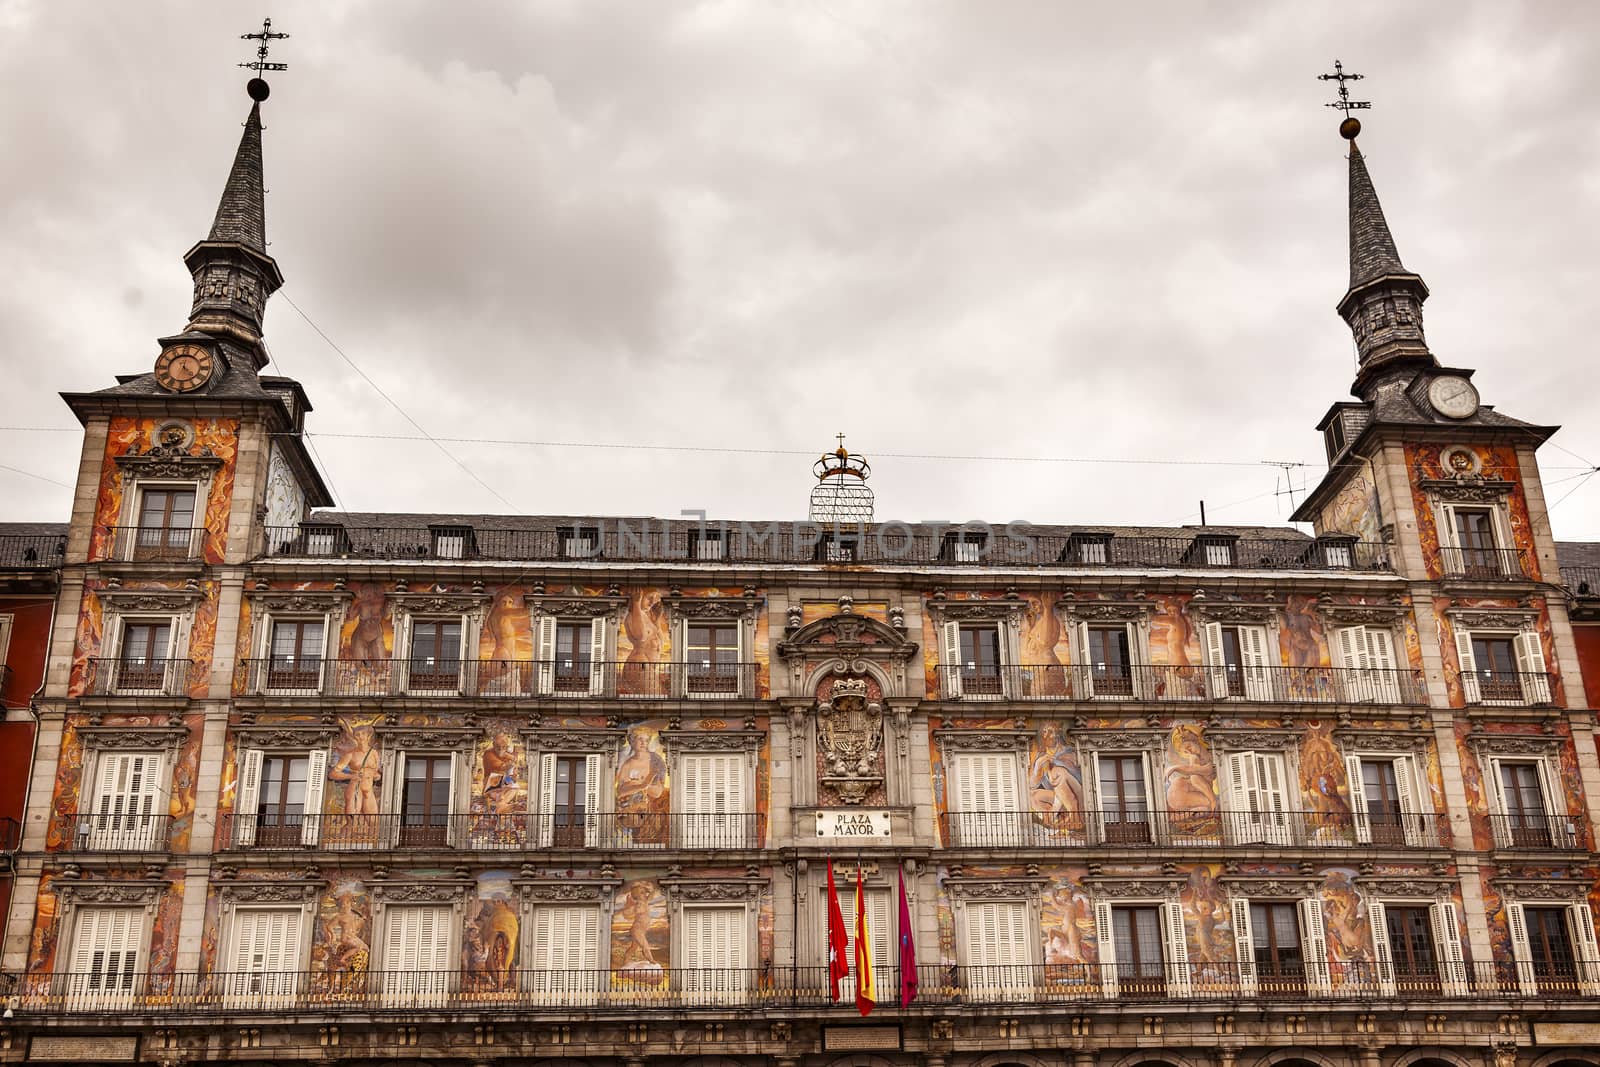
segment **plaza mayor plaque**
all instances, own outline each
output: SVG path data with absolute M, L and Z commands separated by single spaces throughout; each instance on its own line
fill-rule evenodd
M 884 810 L 866 810 L 859 808 L 816 810 L 816 835 L 819 839 L 838 840 L 889 840 L 891 836 L 890 813 Z

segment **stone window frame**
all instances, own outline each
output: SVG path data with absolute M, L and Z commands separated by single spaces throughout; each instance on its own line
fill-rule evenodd
M 949 599 L 936 594 L 927 600 L 926 609 L 938 635 L 935 646 L 938 651 L 937 661 L 941 679 L 940 698 L 949 700 L 1002 701 L 1015 698 L 1013 691 L 1022 669 L 1030 665 L 1020 663 L 1022 622 L 1029 603 L 1013 591 L 999 599 Z M 958 677 L 962 664 L 945 662 L 948 645 L 948 628 L 991 623 L 998 628 L 1000 691 L 990 694 L 965 694 L 959 682 L 952 683 L 950 679 Z
M 970 965 L 969 950 L 972 940 L 972 931 L 968 928 L 967 907 L 968 903 L 1020 903 L 1024 908 L 1030 959 L 1023 966 L 1036 969 L 1044 964 L 1041 895 L 1048 879 L 1042 877 L 990 878 L 951 876 L 946 882 L 953 918 L 958 963 L 963 966 Z
M 116 578 L 109 586 L 89 591 L 99 600 L 102 610 L 101 639 L 97 650 L 99 663 L 112 664 L 121 662 L 125 627 L 129 621 L 165 621 L 172 627 L 166 662 L 190 661 L 190 636 L 196 610 L 203 594 L 197 582 L 188 582 L 183 589 L 124 589 Z M 123 692 L 118 676 L 114 672 L 103 685 L 96 679 L 90 679 L 90 695 L 155 697 L 187 701 L 187 686 L 178 686 L 178 679 L 168 674 L 159 693 L 141 689 Z M 104 669 L 116 672 L 118 668 L 110 665 Z M 184 682 L 190 680 L 184 670 Z
M 445 905 L 450 907 L 453 916 L 446 955 L 454 971 L 459 969 L 466 900 L 477 884 L 475 880 L 431 880 L 402 878 L 369 881 L 371 943 L 372 971 L 381 972 L 392 969 L 383 957 L 386 949 L 388 912 L 392 906 L 423 905 Z
M 147 870 L 146 877 L 135 879 L 109 879 L 90 876 L 58 879 L 52 884 L 58 901 L 57 929 L 58 933 L 57 947 L 52 965 L 52 975 L 58 980 L 71 976 L 70 963 L 73 954 L 78 915 L 83 909 L 98 907 L 142 907 L 141 928 L 138 936 L 135 975 L 148 973 L 155 919 L 164 892 L 169 885 L 165 878 L 151 878 Z
M 462 594 L 412 592 L 403 586 L 386 594 L 386 600 L 392 604 L 393 648 L 391 656 L 396 672 L 396 688 L 400 693 L 422 697 L 462 695 L 467 689 L 467 674 L 475 668 L 483 621 L 492 599 L 482 591 L 482 582 L 474 582 L 474 592 Z M 461 631 L 457 687 L 453 689 L 429 689 L 412 692 L 410 682 L 412 627 L 417 621 L 458 621 Z
M 604 662 L 614 663 L 617 655 L 619 626 L 622 615 L 627 609 L 630 600 L 612 585 L 603 596 L 545 594 L 543 583 L 538 583 L 533 593 L 524 596 L 523 601 L 528 608 L 534 655 L 531 696 L 576 699 L 606 698 L 615 695 L 616 679 L 613 673 L 604 673 L 598 692 L 593 685 L 585 692 L 562 693 L 555 685 L 553 659 L 547 677 L 541 665 L 541 628 L 545 619 L 554 620 L 551 626 L 559 626 L 560 621 L 601 620 L 604 634 Z
M 161 766 L 159 789 L 160 807 L 152 814 L 164 820 L 170 818 L 169 809 L 175 772 L 182 746 L 189 738 L 188 730 L 177 720 L 169 719 L 169 726 L 127 727 L 89 724 L 78 728 L 82 752 L 78 782 L 77 822 L 73 829 L 74 840 L 91 825 L 88 820 L 98 794 L 101 758 L 106 752 L 129 751 L 158 753 Z M 149 853 L 162 853 L 170 850 L 170 824 L 161 833 L 162 847 L 140 850 Z
M 116 520 L 117 529 L 127 529 L 137 524 L 145 491 L 154 488 L 191 488 L 195 494 L 194 529 L 203 529 L 209 505 L 209 493 L 225 463 L 208 446 L 195 453 L 190 452 L 196 436 L 193 426 L 185 420 L 170 419 L 153 428 L 152 435 L 153 444 L 146 450 L 134 449 L 113 458 L 122 483 L 123 496 Z M 122 545 L 112 544 L 108 559 L 124 563 L 131 555 Z M 196 562 L 204 546 L 196 545 Z
M 237 946 L 239 912 L 246 910 L 293 910 L 297 905 L 302 915 L 295 955 L 298 965 L 293 969 L 302 974 L 310 972 L 314 927 L 320 898 L 328 883 L 320 878 L 282 881 L 219 880 L 215 883 L 218 897 L 220 936 L 212 969 L 213 973 L 230 973 Z
M 469 811 L 472 761 L 478 742 L 484 737 L 484 730 L 476 727 L 441 727 L 400 725 L 393 714 L 386 720 L 374 725 L 374 735 L 380 747 L 381 789 L 379 797 L 380 827 L 386 817 L 388 842 L 383 847 L 397 850 L 404 803 L 404 758 L 410 755 L 444 755 L 454 757 L 459 781 L 452 780 L 447 816 L 447 849 L 459 848 L 466 816 Z
M 700 906 L 741 906 L 744 913 L 746 936 L 746 971 L 756 971 L 761 965 L 759 938 L 759 913 L 762 894 L 771 885 L 767 878 L 747 870 L 745 878 L 705 879 L 670 877 L 661 879 L 659 883 L 667 898 L 669 926 L 669 960 L 675 962 L 685 959 L 683 939 L 686 926 L 683 915 L 685 909 Z
M 1273 680 L 1282 665 L 1282 629 L 1286 603 L 1282 600 L 1243 600 L 1211 595 L 1203 587 L 1196 591 L 1183 609 L 1192 619 L 1202 650 L 1200 669 L 1207 700 L 1229 702 L 1291 702 L 1286 698 L 1278 701 Z M 1229 694 L 1225 672 L 1227 664 L 1213 661 L 1213 656 L 1221 656 L 1222 649 L 1211 649 L 1206 628 L 1212 624 L 1223 626 L 1255 627 L 1264 630 L 1268 697 L 1263 701 L 1246 693 L 1238 698 Z
M 1168 732 L 1160 728 L 1140 727 L 1093 729 L 1079 727 L 1072 731 L 1071 738 L 1077 747 L 1083 790 L 1087 843 L 1092 847 L 1103 847 L 1106 842 L 1101 818 L 1105 809 L 1088 804 L 1091 791 L 1096 801 L 1100 800 L 1098 759 L 1101 754 L 1138 753 L 1143 757 L 1147 814 L 1150 819 L 1151 845 L 1162 845 L 1166 836 L 1163 817 L 1157 813 L 1166 811 L 1164 790 L 1157 805 L 1157 784 L 1165 780 L 1165 754 Z M 1092 773 L 1095 783 L 1090 787 L 1088 777 Z
M 1468 746 L 1479 763 L 1481 777 L 1486 781 L 1486 805 L 1489 814 L 1499 820 L 1504 820 L 1507 814 L 1500 799 L 1502 787 L 1497 778 L 1489 782 L 1502 760 L 1534 763 L 1537 769 L 1546 816 L 1551 822 L 1552 838 L 1559 823 L 1566 822 L 1568 847 L 1575 847 L 1580 837 L 1577 826 L 1580 816 L 1574 816 L 1568 806 L 1565 790 L 1560 787 L 1561 777 L 1560 757 L 1565 744 L 1558 735 L 1490 734 L 1476 729 L 1468 735 Z M 1508 831 L 1502 821 L 1491 823 L 1496 848 L 1514 849 L 1515 845 L 1503 837 Z
M 338 637 L 347 606 L 355 594 L 347 591 L 276 591 L 258 588 L 244 593 L 250 607 L 251 627 L 251 654 L 258 668 L 248 690 L 251 694 L 270 695 L 312 695 L 326 691 L 328 684 L 328 663 L 338 659 Z M 321 621 L 323 627 L 318 686 L 315 690 L 273 688 L 269 686 L 274 625 L 281 621 Z
M 526 876 L 513 878 L 511 884 L 516 895 L 519 926 L 517 959 L 527 961 L 519 969 L 531 969 L 534 956 L 534 910 L 541 905 L 594 906 L 599 909 L 600 919 L 596 951 L 601 970 L 609 970 L 609 951 L 615 920 L 616 895 L 623 882 L 620 878 L 603 874 L 599 877 L 589 877 L 557 880 Z
M 673 696 L 688 700 L 754 700 L 759 690 L 759 678 L 746 676 L 742 665 L 736 679 L 736 688 L 733 694 L 691 692 L 688 683 L 687 637 L 690 625 L 695 622 L 713 622 L 730 623 L 737 627 L 739 643 L 739 664 L 754 663 L 758 620 L 766 599 L 751 588 L 741 597 L 704 597 L 682 595 L 675 588 L 660 600 L 668 613 Z
M 1150 635 L 1156 604 L 1142 600 L 1081 600 L 1068 593 L 1056 602 L 1055 609 L 1064 628 L 1072 635 L 1070 641 L 1071 668 L 1076 674 L 1075 680 L 1089 680 L 1086 673 L 1093 665 L 1082 660 L 1087 627 L 1124 623 L 1128 630 L 1130 667 L 1132 674 L 1132 693 L 1125 697 L 1118 695 L 1080 694 L 1077 686 L 1072 686 L 1073 694 L 1069 699 L 1116 703 L 1152 700 L 1141 668 L 1148 668 L 1150 657 Z
M 1465 637 L 1469 643 L 1474 635 L 1507 636 L 1515 643 L 1531 634 L 1533 644 L 1538 647 L 1540 659 L 1544 659 L 1538 609 L 1526 600 L 1524 606 L 1516 608 L 1476 609 L 1453 606 L 1445 609 L 1444 613 L 1456 642 L 1457 674 L 1466 674 L 1461 669 L 1461 638 Z M 1544 707 L 1554 705 L 1554 687 L 1557 680 L 1550 661 L 1545 660 L 1543 693 L 1536 688 L 1530 695 L 1526 683 L 1519 672 L 1520 700 L 1491 700 L 1480 698 L 1475 701 L 1467 699 L 1467 683 L 1462 681 L 1463 698 L 1468 709 L 1483 707 Z

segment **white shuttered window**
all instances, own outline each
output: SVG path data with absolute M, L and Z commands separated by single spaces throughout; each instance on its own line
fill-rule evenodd
M 741 848 L 751 845 L 743 831 L 746 821 L 746 757 L 741 753 L 685 755 L 680 762 L 678 779 L 680 838 L 685 848 Z
M 1292 829 L 1287 806 L 1285 784 L 1287 773 L 1283 754 L 1274 752 L 1262 753 L 1247 751 L 1229 754 L 1227 758 L 1228 819 L 1233 841 L 1241 843 L 1262 842 L 1284 844 L 1292 843 Z
M 897 989 L 891 970 L 891 947 L 897 947 L 896 935 L 891 917 L 890 892 L 886 889 L 866 889 L 864 893 L 875 982 L 876 1003 L 884 1004 L 894 997 Z M 841 1001 L 853 1002 L 856 986 L 856 917 L 854 883 L 847 878 L 848 884 L 840 886 L 840 905 L 848 937 L 847 959 L 851 969 L 850 977 L 841 982 Z
M 718 906 L 685 906 L 682 913 L 683 926 L 682 941 L 684 964 L 683 988 L 699 1003 L 736 1002 L 744 999 L 749 982 L 748 965 L 748 916 L 745 906 Z
M 235 913 L 233 950 L 226 992 L 246 1002 L 257 1002 L 262 998 L 287 997 L 295 992 L 299 969 L 302 913 L 300 908 L 256 908 L 239 908 Z
M 440 1005 L 444 1003 L 453 972 L 451 964 L 451 935 L 453 931 L 453 909 L 447 906 L 404 905 L 388 907 L 386 911 L 383 964 L 385 1000 L 392 1004 Z
M 1351 702 L 1394 704 L 1401 702 L 1391 630 L 1379 627 L 1351 626 L 1338 629 L 1335 643 L 1343 671 L 1342 688 L 1345 699 Z
M 1019 901 L 969 902 L 965 907 L 967 973 L 969 986 L 975 996 L 985 999 L 1018 999 L 1031 986 L 1031 957 L 1027 906 Z M 880 973 L 880 988 L 888 969 L 885 965 Z
M 957 810 L 953 818 L 954 844 L 978 847 L 991 846 L 1014 846 L 1020 844 L 1025 827 L 1018 761 L 1016 754 L 1004 752 L 960 752 L 952 759 L 957 797 Z
M 87 844 L 92 849 L 127 850 L 148 850 L 161 846 L 164 827 L 161 784 L 164 760 L 159 752 L 102 751 L 97 756 L 96 790 L 90 819 L 80 823 L 80 835 L 87 829 Z
M 87 907 L 78 910 L 74 924 L 72 948 L 68 971 L 62 978 L 65 984 L 63 992 L 71 1002 L 98 1004 L 133 995 L 139 980 L 143 964 L 141 948 L 144 909 L 136 907 Z
M 532 917 L 532 989 L 539 1003 L 591 1003 L 602 987 L 601 954 L 601 913 L 598 906 L 536 905 Z

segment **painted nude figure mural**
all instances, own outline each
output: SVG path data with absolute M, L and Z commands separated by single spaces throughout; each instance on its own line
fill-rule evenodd
M 1075 748 L 1062 737 L 1060 727 L 1052 722 L 1041 726 L 1037 740 L 1031 745 L 1027 786 L 1030 808 L 1037 822 L 1049 830 L 1062 834 L 1081 833 L 1084 829 L 1080 771 Z
M 666 981 L 667 934 L 668 930 L 665 897 L 656 881 L 645 879 L 626 884 L 619 903 L 612 936 L 612 968 L 618 978 L 634 983 L 654 986 Z
M 342 720 L 340 735 L 334 745 L 333 762 L 328 773 L 328 780 L 343 784 L 345 788 L 334 795 L 343 806 L 333 810 L 346 816 L 346 827 L 332 827 L 334 833 L 347 838 L 351 843 L 376 842 L 380 809 L 379 784 L 382 776 L 381 755 L 377 747 L 375 730 L 372 720 Z

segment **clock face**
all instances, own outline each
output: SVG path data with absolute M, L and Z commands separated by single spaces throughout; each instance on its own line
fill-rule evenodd
M 185 392 L 197 389 L 210 380 L 215 368 L 214 356 L 208 349 L 192 344 L 178 344 L 165 349 L 155 362 L 154 375 L 158 383 L 166 389 L 176 392 Z
M 1465 378 L 1447 375 L 1433 379 L 1428 388 L 1428 397 L 1431 405 L 1439 413 L 1449 418 L 1462 419 L 1468 418 L 1478 410 L 1479 398 L 1476 388 Z

